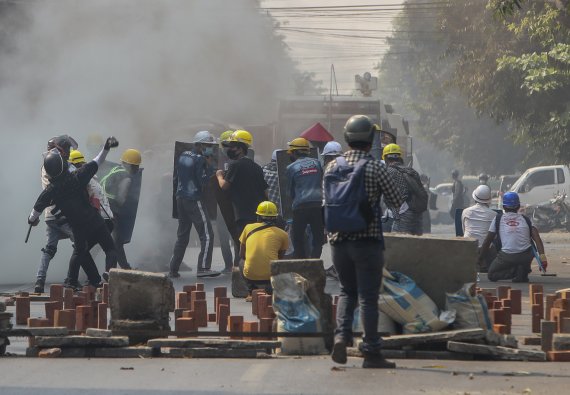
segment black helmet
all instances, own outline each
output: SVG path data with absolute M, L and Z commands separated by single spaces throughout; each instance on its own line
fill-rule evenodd
M 368 143 L 373 143 L 375 128 L 373 123 L 369 117 L 364 115 L 353 115 L 346 123 L 344 129 L 344 134 L 345 140 L 348 144 L 357 142 Z
M 484 182 L 488 181 L 489 177 L 486 173 L 481 173 L 479 176 L 479 180 L 482 181 L 486 181 Z
M 52 150 L 45 156 L 44 161 L 44 168 L 46 172 L 50 179 L 55 179 L 63 174 L 68 168 L 68 162 L 62 156 L 58 151 Z
M 457 178 L 459 175 L 459 171 L 457 169 L 453 169 L 455 170 L 452 170 L 451 174 L 452 178 Z
M 67 135 L 61 135 L 51 139 L 48 143 L 48 148 L 51 142 L 54 146 L 54 147 L 58 148 L 66 160 L 69 156 L 71 149 L 77 149 L 78 145 L 76 141 L 71 137 Z

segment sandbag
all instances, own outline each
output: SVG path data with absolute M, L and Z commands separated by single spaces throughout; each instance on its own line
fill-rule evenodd
M 481 295 L 477 295 L 475 291 L 475 283 L 465 283 L 461 289 L 454 293 L 446 293 L 446 310 L 456 310 L 456 319 L 453 324 L 453 328 L 460 329 L 481 328 L 491 330 L 492 326 L 489 316 L 485 298 Z
M 270 277 L 273 290 L 273 308 L 277 317 L 277 332 L 303 333 L 316 333 L 321 332 L 320 313 L 310 301 L 307 295 L 306 291 L 308 287 L 308 280 L 296 273 L 285 273 Z M 288 338 L 277 338 L 281 343 L 281 354 L 309 355 L 322 354 L 327 353 L 323 338 L 317 337 L 304 337 Z
M 412 333 L 421 333 L 442 330 L 454 321 L 454 312 L 450 311 L 445 311 L 440 314 L 439 310 L 435 304 L 417 285 L 410 277 L 398 272 L 390 272 L 385 269 L 383 271 L 383 281 L 379 299 L 379 309 L 388 315 L 395 321 L 403 326 L 403 332 L 407 334 Z

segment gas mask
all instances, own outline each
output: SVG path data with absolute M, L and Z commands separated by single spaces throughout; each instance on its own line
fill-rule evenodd
M 236 148 L 231 147 L 226 150 L 226 154 L 229 159 L 234 160 L 238 159 L 239 155 L 238 151 L 237 153 L 237 148 Z
M 214 154 L 214 148 L 212 147 L 206 147 L 203 151 L 203 156 L 208 157 L 212 157 Z

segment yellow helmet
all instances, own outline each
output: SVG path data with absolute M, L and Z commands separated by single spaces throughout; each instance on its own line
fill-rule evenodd
M 293 141 L 288 142 L 288 153 L 290 153 L 296 150 L 300 150 L 309 151 L 310 149 L 309 141 L 304 138 L 300 137 L 292 140 Z
M 70 153 L 68 160 L 69 163 L 74 164 L 85 163 L 85 159 L 83 155 L 80 151 L 76 150 L 72 150 Z
M 258 205 L 256 213 L 257 215 L 267 217 L 276 217 L 278 216 L 277 207 L 273 202 L 269 201 L 263 201 Z
M 123 152 L 123 153 L 121 157 L 121 161 L 124 162 L 128 164 L 135 165 L 137 166 L 141 164 L 141 154 L 138 150 L 134 149 L 128 149 Z
M 233 142 L 238 142 L 246 144 L 249 148 L 251 146 L 253 142 L 253 138 L 251 134 L 247 131 L 243 130 L 236 130 L 231 136 L 228 140 L 228 141 Z
M 220 142 L 223 142 L 229 140 L 232 135 L 235 132 L 231 130 L 227 130 L 221 134 L 219 138 Z
M 386 156 L 391 155 L 402 155 L 402 152 L 400 146 L 396 144 L 392 143 L 385 146 L 383 150 L 382 159 L 385 160 Z

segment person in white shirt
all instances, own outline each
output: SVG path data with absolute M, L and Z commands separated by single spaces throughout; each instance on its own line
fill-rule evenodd
M 472 197 L 476 203 L 470 207 L 466 208 L 462 213 L 462 226 L 465 238 L 473 238 L 477 239 L 479 249 L 488 233 L 490 225 L 497 215 L 495 211 L 489 208 L 491 200 L 491 189 L 486 185 L 480 185 L 472 192 Z M 491 245 L 487 253 L 479 266 L 478 271 L 482 273 L 487 273 L 490 264 L 495 258 L 497 254 L 495 247 Z
M 499 252 L 489 268 L 487 277 L 491 281 L 506 280 L 510 279 L 514 282 L 529 282 L 528 274 L 531 270 L 530 266 L 534 255 L 532 251 L 532 243 L 534 242 L 539 253 L 544 269 L 546 269 L 548 263 L 543 244 L 538 231 L 532 224 L 530 218 L 518 213 L 520 202 L 518 194 L 514 192 L 507 192 L 503 197 L 503 214 L 499 214 L 492 222 L 480 251 L 479 261 L 481 261 L 489 249 L 490 244 L 494 241 Z

